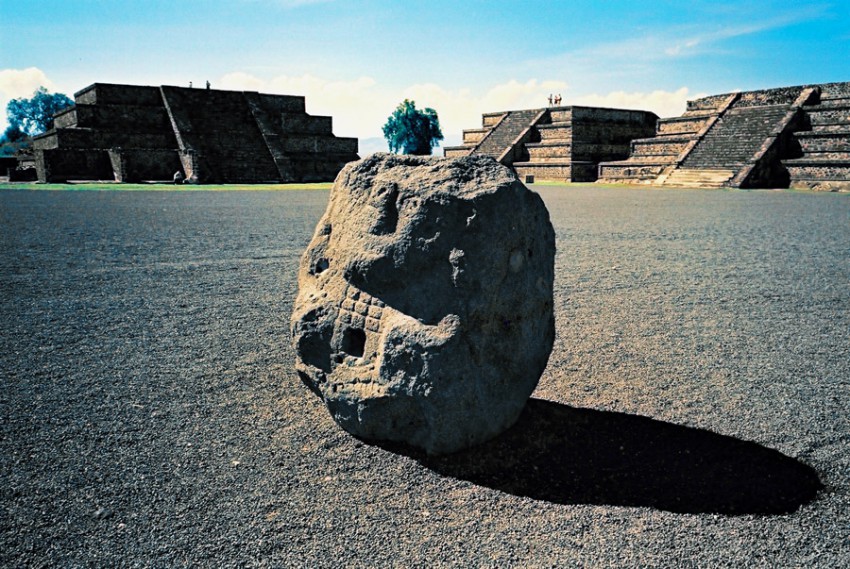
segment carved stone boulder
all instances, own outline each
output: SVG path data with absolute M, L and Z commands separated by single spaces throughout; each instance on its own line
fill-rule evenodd
M 291 323 L 297 370 L 303 381 L 323 399 L 336 422 L 350 433 L 365 439 L 405 442 L 435 455 L 457 451 L 492 438 L 514 424 L 545 368 L 554 340 L 553 291 L 555 240 L 548 213 L 540 197 L 521 184 L 510 170 L 488 157 L 443 159 L 377 154 L 344 167 L 333 186 L 327 208 L 301 261 L 298 292 Z

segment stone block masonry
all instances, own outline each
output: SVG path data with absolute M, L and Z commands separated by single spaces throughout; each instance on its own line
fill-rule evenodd
M 659 185 L 701 187 L 771 188 L 789 187 L 830 190 L 850 190 L 850 83 L 828 83 L 715 95 L 688 102 L 687 111 L 680 117 L 659 119 L 655 137 L 632 141 L 629 159 L 600 163 L 599 178 L 601 182 L 644 183 Z
M 36 166 L 40 182 L 58 182 L 70 180 L 169 181 L 178 169 L 187 178 L 204 183 L 331 182 L 346 163 L 357 159 L 357 139 L 336 137 L 332 131 L 332 118 L 306 114 L 304 97 L 206 89 L 196 89 L 167 86 L 156 87 L 95 83 L 75 94 L 75 105 L 57 114 L 54 129 L 34 139 Z
M 509 166 L 524 180 L 548 180 L 574 182 L 596 181 L 597 166 L 600 161 L 621 159 L 628 156 L 631 140 L 654 134 L 657 116 L 651 112 L 603 108 L 567 106 L 486 114 L 482 115 L 482 128 L 465 130 L 463 134 L 463 146 L 444 148 L 445 157 L 457 157 L 469 155 L 488 155 Z

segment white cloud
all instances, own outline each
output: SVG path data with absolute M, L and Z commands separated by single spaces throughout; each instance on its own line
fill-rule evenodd
M 258 91 L 267 89 L 266 82 L 250 74 L 242 72 L 234 72 L 224 75 L 219 81 L 220 84 L 215 87 L 227 90 Z
M 662 117 L 680 116 L 685 111 L 687 101 L 705 96 L 704 94 L 691 94 L 687 87 L 682 87 L 675 91 L 668 91 L 658 90 L 650 92 L 635 92 L 615 91 L 604 95 L 592 94 L 577 97 L 573 103 L 579 105 L 620 108 L 651 111 Z
M 55 91 L 55 85 L 40 68 L 33 67 L 22 69 L 6 69 L 0 70 L 0 126 L 0 134 L 7 126 L 6 113 L 6 107 L 10 100 L 22 97 L 30 98 L 40 86 L 44 86 L 50 91 Z
M 11 99 L 25 96 L 29 97 L 35 92 L 38 87 L 43 86 L 52 91 L 56 86 L 49 80 L 43 71 L 35 67 L 31 67 L 24 69 L 6 69 L 0 70 L 0 97 Z

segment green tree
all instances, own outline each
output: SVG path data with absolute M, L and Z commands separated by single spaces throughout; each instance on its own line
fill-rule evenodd
M 383 134 L 388 143 L 390 151 L 418 155 L 432 155 L 432 150 L 443 138 L 440 127 L 437 112 L 432 108 L 416 109 L 414 101 L 406 99 L 398 105 L 383 127 Z
M 11 101 L 7 105 L 7 120 L 11 128 L 29 136 L 34 136 L 42 133 L 52 128 L 54 114 L 72 105 L 73 101 L 65 95 L 60 93 L 50 94 L 45 87 L 39 87 L 34 93 L 32 98 L 28 99 L 22 97 Z M 12 140 L 8 128 L 3 137 Z
M 7 157 L 15 155 L 19 151 L 29 146 L 29 138 L 15 126 L 9 125 L 0 137 L 0 157 Z

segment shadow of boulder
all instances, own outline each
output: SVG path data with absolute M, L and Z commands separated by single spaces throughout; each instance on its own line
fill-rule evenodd
M 562 504 L 585 504 L 648 507 L 680 513 L 713 513 L 731 515 L 791 513 L 813 498 L 822 487 L 816 472 L 810 467 L 777 451 L 749 442 L 699 429 L 681 426 L 630 414 L 583 409 L 531 398 L 516 424 L 497 438 L 474 448 L 450 455 L 429 457 L 415 450 L 394 445 L 382 445 L 389 450 L 410 456 L 436 472 L 516 495 Z

